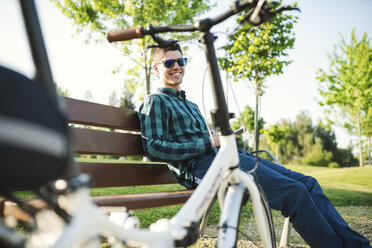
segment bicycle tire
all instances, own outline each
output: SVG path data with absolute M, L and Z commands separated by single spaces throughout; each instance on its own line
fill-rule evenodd
M 220 221 L 219 224 L 219 233 L 217 243 L 217 247 L 223 248 L 230 247 L 234 248 L 237 247 L 245 247 L 249 247 L 244 245 L 250 240 L 245 237 L 240 237 L 242 232 L 241 230 L 242 228 L 241 224 L 243 218 L 242 214 L 244 210 L 244 206 L 250 201 L 249 195 L 244 185 L 240 184 L 230 186 L 226 194 L 224 204 L 222 208 Z M 271 242 L 271 247 L 274 248 L 276 247 L 275 241 L 276 242 L 273 222 L 271 212 L 266 200 L 266 198 L 262 190 L 258 187 L 259 189 L 261 201 L 264 207 L 265 218 L 269 225 L 270 230 Z

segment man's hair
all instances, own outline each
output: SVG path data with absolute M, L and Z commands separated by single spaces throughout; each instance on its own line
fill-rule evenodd
M 152 57 L 155 64 L 159 62 L 164 56 L 164 54 L 168 51 L 178 51 L 183 55 L 180 45 L 178 43 L 174 43 L 172 46 L 164 48 L 159 47 L 155 47 L 152 52 Z

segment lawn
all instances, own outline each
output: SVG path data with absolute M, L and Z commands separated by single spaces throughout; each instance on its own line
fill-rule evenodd
M 323 188 L 325 193 L 348 223 L 356 230 L 362 233 L 370 240 L 372 240 L 372 167 L 335 168 L 319 167 L 296 165 L 288 165 L 287 168 L 315 177 L 319 182 Z M 150 224 L 161 218 L 171 218 L 179 210 L 181 206 L 173 206 L 144 210 L 136 210 L 134 214 L 140 218 L 142 227 L 146 227 Z M 210 216 L 206 233 L 206 238 L 199 241 L 197 245 L 192 247 L 212 247 L 217 231 L 217 226 L 219 215 L 219 208 L 217 202 L 213 208 Z M 280 232 L 283 221 L 281 214 L 277 211 L 273 211 L 274 221 L 276 229 L 276 235 L 279 240 Z M 293 230 L 291 237 L 291 243 L 299 245 L 293 247 L 307 247 L 299 235 Z M 161 190 L 165 187 L 171 188 L 180 186 L 167 185 L 154 188 L 152 190 Z M 137 187 L 131 190 L 133 193 L 145 190 L 143 187 Z M 249 206 L 244 209 L 249 212 Z
M 372 167 L 365 167 L 361 168 L 357 167 L 347 168 L 334 168 L 294 165 L 289 165 L 286 167 L 315 177 L 319 182 L 323 188 L 325 193 L 335 206 L 363 206 L 372 207 Z M 92 194 L 96 195 L 107 194 L 138 193 L 144 192 L 183 189 L 183 187 L 178 185 L 161 185 L 159 186 L 150 186 L 128 187 L 119 189 L 115 188 L 96 189 L 92 190 Z M 147 227 L 151 223 L 155 222 L 159 218 L 171 218 L 181 206 L 173 206 L 169 207 L 165 207 L 145 210 L 138 210 L 134 213 L 139 216 L 143 227 Z M 212 212 L 210 220 L 212 224 L 216 224 L 218 220 L 218 206 L 216 206 Z
M 370 240 L 372 240 L 372 166 L 367 166 L 362 168 L 358 167 L 344 168 L 336 168 L 318 167 L 298 165 L 288 165 L 287 168 L 315 177 L 319 182 L 323 188 L 324 192 L 351 227 L 364 235 Z M 182 206 L 174 206 L 135 211 L 134 214 L 140 219 L 141 227 L 147 227 L 151 224 L 162 218 L 172 218 Z M 183 189 L 182 185 L 174 185 L 147 186 L 116 188 L 92 189 L 92 195 L 114 194 L 152 192 L 168 190 L 176 190 Z M 217 226 L 219 215 L 219 207 L 216 202 L 212 209 L 204 239 L 200 239 L 194 247 L 213 247 L 217 231 Z M 284 219 L 278 211 L 272 211 L 275 225 L 277 238 L 280 238 L 280 231 Z M 294 230 L 291 235 L 291 247 L 307 247 L 299 235 Z M 250 205 L 244 208 L 246 219 L 242 222 L 249 222 Z M 20 193 L 21 197 L 31 197 L 27 192 Z M 252 239 L 258 239 L 258 235 Z

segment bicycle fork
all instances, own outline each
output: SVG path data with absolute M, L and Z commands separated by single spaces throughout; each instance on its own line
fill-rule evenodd
M 223 248 L 228 247 L 236 247 L 238 235 L 239 220 L 241 214 L 242 206 L 245 202 L 245 192 L 247 188 L 249 192 L 249 196 L 252 201 L 256 225 L 260 236 L 265 248 L 275 248 L 275 235 L 273 231 L 270 213 L 267 213 L 258 188 L 255 183 L 253 176 L 239 169 L 235 169 L 232 176 L 234 176 L 241 183 L 230 185 L 228 188 L 224 200 L 220 219 L 219 223 L 219 227 L 217 247 Z

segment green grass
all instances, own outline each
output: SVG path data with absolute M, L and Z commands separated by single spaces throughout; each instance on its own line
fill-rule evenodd
M 335 206 L 372 206 L 372 167 L 364 167 L 334 168 L 320 167 L 296 165 L 288 165 L 287 168 L 315 177 L 323 188 L 324 192 Z
M 368 207 L 372 206 L 372 167 L 333 168 L 296 165 L 288 165 L 287 168 L 315 177 L 318 180 L 327 196 L 335 206 L 364 206 Z M 135 214 L 140 218 L 142 227 L 146 227 L 160 218 L 170 218 L 174 216 L 181 206 L 174 206 L 170 207 L 166 207 L 142 210 L 135 211 Z M 208 223 L 213 224 L 211 225 L 218 223 L 219 213 L 219 207 L 216 202 L 212 209 Z M 175 187 L 175 189 L 182 189 L 182 186 L 172 185 L 167 185 L 169 191 Z M 140 192 L 143 188 L 136 189 L 132 192 Z M 162 189 L 157 186 L 153 188 L 154 191 Z
M 372 233 L 372 167 L 331 168 L 297 165 L 288 165 L 287 168 L 315 177 L 321 185 L 325 193 L 348 223 L 356 230 L 362 233 L 371 240 L 372 236 L 367 234 Z M 184 189 L 184 187 L 174 184 L 169 185 L 149 186 L 144 186 L 117 188 L 113 188 L 91 189 L 92 195 L 123 194 L 154 192 L 178 190 Z M 159 219 L 164 218 L 170 219 L 178 212 L 182 205 L 173 206 L 133 211 L 140 220 L 141 226 L 145 228 Z M 220 210 L 217 201 L 213 207 L 209 218 L 207 231 L 206 232 L 209 237 L 215 237 Z M 275 227 L 279 229 L 277 235 L 280 239 L 280 229 L 282 225 L 283 218 L 278 211 L 273 211 Z M 305 244 L 295 231 L 291 236 L 291 243 Z M 22 198 L 34 197 L 28 192 L 21 192 L 17 194 Z M 244 215 L 250 215 L 250 206 L 245 206 L 243 210 Z M 78 159 L 81 162 L 85 161 L 107 162 L 107 160 Z M 194 247 L 208 247 L 205 241 L 200 245 L 192 246 Z M 112 162 L 118 160 L 109 160 Z M 125 163 L 126 161 L 119 161 Z
M 315 177 L 320 182 L 329 182 L 340 183 L 358 186 L 364 186 L 368 188 L 372 192 L 372 166 L 358 167 L 337 168 L 317 167 L 313 166 L 293 165 L 288 165 L 287 168 Z

